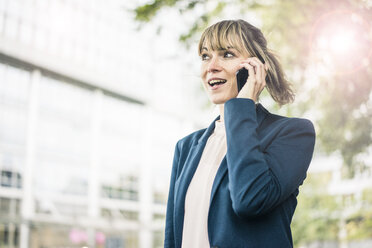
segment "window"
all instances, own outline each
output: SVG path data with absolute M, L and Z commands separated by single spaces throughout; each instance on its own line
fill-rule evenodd
M 138 176 L 128 175 L 126 176 L 121 176 L 116 183 L 117 184 L 112 183 L 110 184 L 106 183 L 102 185 L 101 192 L 101 196 L 105 198 L 118 199 L 137 201 L 139 200 L 138 191 Z
M 9 187 L 20 188 L 22 187 L 21 177 L 20 173 L 8 170 L 1 170 L 1 175 L 0 182 L 1 186 L 5 187 Z

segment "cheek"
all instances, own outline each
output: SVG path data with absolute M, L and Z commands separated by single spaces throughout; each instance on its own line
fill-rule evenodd
M 236 71 L 238 70 L 234 71 L 236 70 L 232 70 L 229 76 L 230 76 L 229 79 L 232 83 L 236 82 Z
M 242 62 L 239 62 L 234 65 L 233 70 L 234 74 L 236 74 L 236 73 L 240 68 L 241 70 L 240 63 Z
M 201 83 L 205 91 L 206 90 L 207 92 L 206 81 L 206 77 L 207 73 L 206 75 L 204 68 L 202 66 L 200 69 L 200 75 Z
M 207 70 L 207 66 L 206 63 L 202 63 L 200 67 L 200 71 L 203 73 Z
M 236 76 L 236 72 L 241 68 L 240 65 L 241 62 L 239 61 L 234 61 L 234 63 L 231 63 L 228 68 L 227 70 L 230 78 L 235 78 Z

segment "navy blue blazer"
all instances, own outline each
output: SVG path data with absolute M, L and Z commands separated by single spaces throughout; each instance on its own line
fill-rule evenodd
M 218 169 L 212 188 L 208 218 L 208 235 L 211 247 L 228 248 L 284 248 L 293 247 L 290 225 L 297 203 L 298 188 L 302 184 L 312 157 L 315 143 L 315 132 L 312 123 L 306 119 L 285 117 L 269 113 L 261 104 L 255 104 L 253 100 L 245 98 L 234 98 L 225 102 L 224 113 L 224 119 L 226 131 L 227 151 Z M 199 163 L 205 145 L 215 126 L 215 121 L 221 117 L 219 115 L 207 128 L 194 132 L 178 141 L 175 149 L 166 216 L 165 240 L 164 247 L 181 247 L 183 227 L 185 196 L 189 185 Z

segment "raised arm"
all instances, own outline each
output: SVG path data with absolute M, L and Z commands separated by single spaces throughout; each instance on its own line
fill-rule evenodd
M 273 138 L 265 149 L 261 150 L 261 141 L 257 132 L 258 125 L 254 101 L 244 98 L 233 98 L 225 103 L 224 114 L 227 142 L 227 152 L 226 156 L 227 160 L 230 194 L 234 210 L 239 217 L 255 217 L 266 213 L 275 207 L 290 196 L 302 183 L 306 176 L 306 172 L 310 163 L 313 152 L 315 140 L 315 132 L 312 124 L 309 120 L 296 118 L 286 119 L 281 123 L 272 124 L 269 128 Z

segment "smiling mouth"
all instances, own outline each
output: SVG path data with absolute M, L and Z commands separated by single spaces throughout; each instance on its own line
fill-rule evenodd
M 217 80 L 211 80 L 207 83 L 212 87 L 216 85 L 221 85 L 227 82 L 227 80 L 219 79 Z

